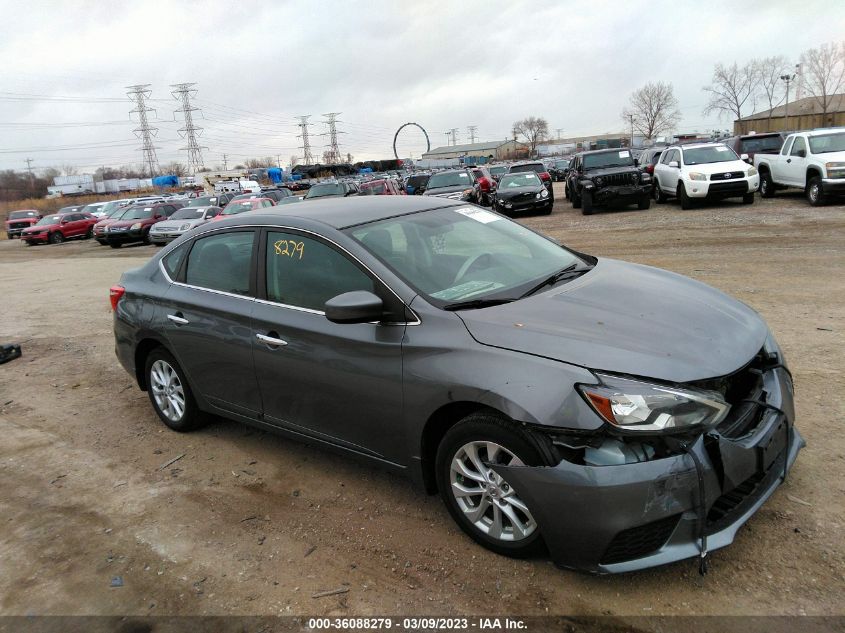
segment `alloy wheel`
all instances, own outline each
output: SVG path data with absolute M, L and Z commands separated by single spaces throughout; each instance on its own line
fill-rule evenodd
M 487 441 L 473 441 L 462 446 L 453 456 L 450 472 L 451 491 L 459 508 L 474 527 L 491 538 L 509 542 L 521 541 L 532 535 L 537 528 L 537 524 L 527 507 L 507 481 L 493 470 L 490 465 L 524 466 L 523 462 L 510 451 L 498 444 Z
M 170 364 L 160 359 L 154 362 L 150 369 L 151 387 L 156 404 L 163 415 L 173 422 L 178 422 L 184 414 L 186 403 L 184 390 L 178 374 Z

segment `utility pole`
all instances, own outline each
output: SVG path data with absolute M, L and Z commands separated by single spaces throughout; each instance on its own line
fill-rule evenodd
M 560 141 L 561 139 L 561 133 L 563 130 L 563 128 L 557 128 L 556 130 L 557 136 L 557 140 Z
M 188 166 L 194 175 L 204 166 L 201 149 L 196 139 L 197 133 L 203 129 L 193 124 L 193 112 L 200 110 L 190 104 L 190 97 L 195 96 L 197 91 L 192 88 L 196 83 L 181 83 L 169 86 L 174 89 L 171 93 L 174 98 L 181 101 L 182 107 L 174 112 L 174 121 L 176 111 L 182 111 L 185 125 L 177 131 L 180 135 L 187 140 L 187 146 L 179 149 L 188 151 Z
M 223 167 L 224 171 L 227 171 L 227 154 L 224 153 L 223 156 Z
M 478 126 L 472 125 L 468 126 L 467 130 L 470 137 L 470 144 L 474 144 L 475 142 L 475 134 Z
M 447 146 L 451 146 L 451 132 L 449 131 L 444 132 L 445 135 L 447 140 L 446 143 Z
M 142 141 L 143 162 L 148 166 L 150 177 L 154 177 L 159 167 L 156 152 L 157 147 L 153 145 L 153 137 L 157 135 L 158 128 L 150 125 L 146 113 L 155 110 L 146 106 L 146 99 L 150 97 L 151 92 L 149 88 L 150 84 L 128 86 L 127 96 L 135 102 L 135 108 L 129 114 L 137 114 L 139 119 L 139 126 L 133 131 Z
M 796 74 L 793 73 L 792 75 L 786 74 L 780 76 L 780 79 L 785 82 L 786 86 L 785 105 L 784 128 L 783 126 L 784 131 L 789 129 L 788 125 L 789 103 L 789 93 L 790 83 L 796 78 Z M 773 130 L 767 130 L 771 132 Z
M 314 164 L 309 138 L 308 127 L 309 125 L 308 120 L 311 115 L 297 116 L 300 121 L 298 125 L 302 133 L 297 137 L 302 139 L 303 158 L 306 165 L 310 165 Z
M 627 115 L 629 116 L 631 124 L 631 138 L 629 147 L 633 148 L 634 142 L 634 115 L 632 114 Z
M 325 122 L 328 126 L 328 132 L 321 136 L 329 136 L 329 144 L 325 147 L 329 147 L 329 162 L 332 164 L 337 164 L 341 162 L 341 156 L 338 143 L 337 136 L 338 133 L 346 133 L 344 132 L 338 132 L 335 125 L 339 122 L 336 117 L 342 113 L 336 112 L 328 113 L 322 115 L 327 118 Z
M 30 186 L 33 187 L 34 185 L 34 176 L 32 168 L 32 165 L 33 159 L 29 158 L 26 158 L 25 161 L 27 164 L 27 171 L 29 172 L 30 182 Z
M 452 128 L 449 133 L 451 136 L 451 142 L 452 146 L 456 146 L 456 136 L 458 129 L 459 128 Z

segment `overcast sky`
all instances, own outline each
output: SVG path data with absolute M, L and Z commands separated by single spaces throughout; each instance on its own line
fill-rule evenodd
M 311 114 L 312 147 L 319 156 L 326 141 L 322 113 L 340 112 L 341 149 L 359 159 L 392 157 L 393 132 L 404 122 L 415 121 L 427 128 L 433 147 L 445 144 L 444 130 L 458 128 L 458 142 L 468 142 L 467 125 L 476 125 L 478 140 L 504 139 L 515 121 L 530 115 L 542 116 L 565 136 L 624 131 L 620 113 L 632 91 L 649 81 L 671 81 L 680 104 L 683 130 L 730 128 L 730 120 L 703 116 L 704 92 L 715 64 L 781 54 L 796 62 L 805 48 L 845 38 L 845 3 L 841 0 L 757 1 L 580 2 L 532 1 L 392 2 L 219 2 L 151 2 L 0 0 L 0 78 L 0 169 L 23 170 L 29 157 L 35 168 L 73 164 L 83 170 L 141 162 L 124 86 L 151 83 L 159 162 L 184 159 L 169 84 L 197 82 L 197 124 L 205 128 L 202 138 L 206 165 L 220 165 L 225 152 L 230 166 L 249 157 L 280 155 L 283 164 L 300 151 L 294 116 Z M 421 134 L 404 131 L 399 140 L 400 155 L 419 155 L 425 148 Z

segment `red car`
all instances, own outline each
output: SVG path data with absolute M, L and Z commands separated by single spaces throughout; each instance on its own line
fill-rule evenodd
M 149 236 L 150 228 L 155 224 L 170 217 L 182 205 L 163 202 L 158 202 L 147 204 L 136 204 L 131 206 L 116 220 L 106 225 L 102 234 L 109 246 L 113 248 L 119 248 L 124 244 L 136 242 L 151 243 Z
M 8 240 L 14 237 L 19 237 L 23 230 L 30 227 L 39 221 L 42 217 L 40 211 L 36 210 L 17 210 L 9 213 L 8 217 L 5 222 L 5 228 Z
M 405 190 L 398 185 L 395 181 L 387 179 L 379 179 L 370 181 L 359 183 L 359 195 L 406 195 Z
M 274 200 L 267 198 L 256 197 L 258 198 L 251 198 L 238 200 L 234 200 L 227 204 L 221 213 L 211 219 L 212 222 L 245 212 L 251 211 L 267 207 L 275 206 Z
M 45 216 L 34 225 L 24 230 L 21 234 L 21 239 L 29 246 L 42 242 L 56 244 L 71 238 L 81 238 L 86 239 L 93 236 L 93 226 L 97 223 L 97 218 L 89 213 L 78 212 L 52 214 Z

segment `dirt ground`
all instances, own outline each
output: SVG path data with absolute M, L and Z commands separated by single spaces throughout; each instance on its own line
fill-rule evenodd
M 845 384 L 845 206 L 809 207 L 800 195 L 782 195 L 747 207 L 732 201 L 684 212 L 675 204 L 583 216 L 564 202 L 561 190 L 553 216 L 523 220 L 581 251 L 659 266 L 699 279 L 743 300 L 762 313 L 782 344 L 795 377 L 798 425 L 808 442 L 787 482 L 740 532 L 733 546 L 713 553 L 711 574 L 701 578 L 693 561 L 615 577 L 596 577 L 557 569 L 546 560 L 516 561 L 487 552 L 467 539 L 450 520 L 438 497 L 427 497 L 406 481 L 351 460 L 222 420 L 194 434 L 171 433 L 157 420 L 147 399 L 115 360 L 107 291 L 125 269 L 141 265 L 156 247 L 103 248 L 92 241 L 27 248 L 17 241 L 0 241 L 0 342 L 21 342 L 25 356 L 0 367 L 0 614 L 306 614 L 310 615 L 427 614 L 612 615 L 709 614 L 843 614 L 845 584 L 845 446 L 843 394 Z M 314 593 L 343 587 L 347 592 L 317 599 Z

